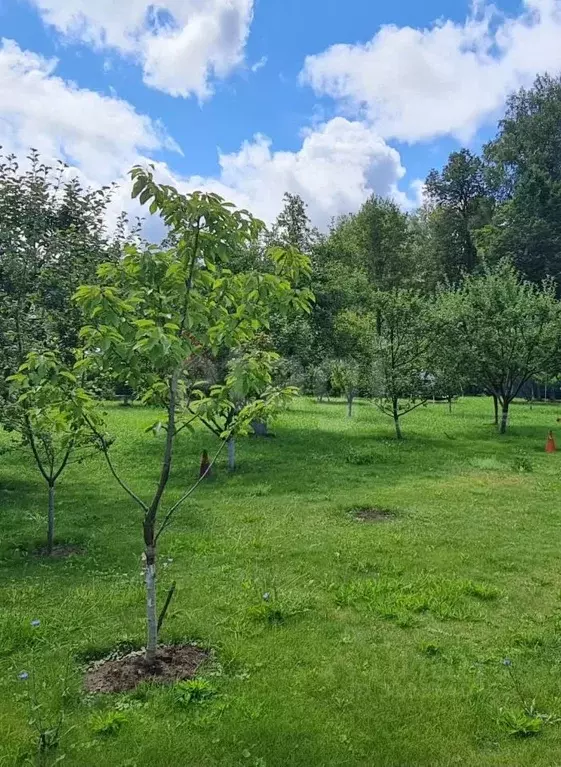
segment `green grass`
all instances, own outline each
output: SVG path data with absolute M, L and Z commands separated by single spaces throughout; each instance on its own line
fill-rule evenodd
M 215 478 L 199 489 L 160 542 L 160 595 L 176 579 L 177 587 L 161 641 L 195 640 L 214 650 L 213 660 L 201 672 L 203 695 L 190 695 L 186 687 L 141 687 L 131 695 L 87 696 L 82 689 L 84 663 L 118 648 L 139 647 L 144 639 L 140 512 L 113 482 L 99 456 L 69 470 L 58 489 L 58 539 L 83 546 L 85 555 L 51 562 L 28 554 L 45 533 L 46 491 L 28 457 L 18 451 L 1 455 L 0 470 L 0 765 L 35 764 L 36 739 L 24 695 L 34 677 L 45 720 L 56 720 L 63 675 L 68 678 L 61 743 L 45 763 L 80 766 L 313 767 L 348 765 L 411 767 L 485 766 L 548 767 L 561 763 L 561 723 L 544 726 L 535 738 L 509 735 L 510 723 L 520 716 L 521 703 L 502 659 L 509 657 L 523 694 L 541 712 L 561 717 L 561 456 L 544 454 L 547 430 L 555 427 L 561 406 L 513 406 L 511 434 L 501 439 L 491 425 L 492 406 L 484 399 L 461 400 L 450 415 L 446 405 L 431 405 L 404 418 L 404 443 L 394 441 L 390 423 L 369 404 L 359 403 L 352 421 L 345 417 L 345 404 L 301 400 L 275 424 L 276 439 L 243 439 L 238 446 L 239 471 L 230 477 L 222 464 Z M 116 462 L 139 492 L 148 494 L 157 475 L 162 439 L 143 432 L 155 417 L 149 409 L 110 408 Z M 214 438 L 202 432 L 180 436 L 168 500 L 176 499 L 197 474 L 200 451 L 215 448 Z M 393 513 L 387 522 L 355 522 L 351 511 L 371 505 Z M 32 675 L 26 682 L 17 678 L 23 669 Z

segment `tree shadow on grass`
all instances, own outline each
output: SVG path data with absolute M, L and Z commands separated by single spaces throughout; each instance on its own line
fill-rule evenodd
M 386 433 L 371 434 L 364 432 L 335 432 L 319 429 L 277 429 L 277 439 L 256 445 L 254 441 L 239 444 L 240 468 L 229 480 L 229 487 L 237 495 L 244 495 L 255 482 L 271 485 L 271 495 L 277 496 L 308 493 L 310 489 L 319 490 L 323 484 L 326 488 L 341 488 L 367 478 L 377 481 L 402 483 L 428 477 L 433 478 L 463 474 L 477 468 L 471 461 L 496 460 L 500 471 L 511 472 L 510 466 L 520 452 L 542 453 L 544 446 L 544 435 L 542 426 L 521 425 L 503 437 L 480 422 L 457 434 L 428 435 L 411 430 L 403 441 L 397 441 L 388 428 Z

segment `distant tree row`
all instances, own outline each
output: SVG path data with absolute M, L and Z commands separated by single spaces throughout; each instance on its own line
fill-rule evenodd
M 451 397 L 463 391 L 487 393 L 494 397 L 497 425 L 506 430 L 509 405 L 529 380 L 555 380 L 561 371 L 561 363 L 555 343 L 557 302 L 561 283 L 561 78 L 539 77 L 532 88 L 511 95 L 496 137 L 484 147 L 480 156 L 465 149 L 452 153 L 443 169 L 430 171 L 425 184 L 425 201 L 421 209 L 409 215 L 392 201 L 372 196 L 357 213 L 339 217 L 325 235 L 311 229 L 303 200 L 293 195 L 285 195 L 285 207 L 269 235 L 281 242 L 293 242 L 311 257 L 313 268 L 311 286 L 317 301 L 311 316 L 274 329 L 275 345 L 290 364 L 295 378 L 308 391 L 322 396 L 329 391 L 342 393 L 350 402 L 359 392 L 376 398 L 381 408 L 394 418 L 399 434 L 399 416 L 432 395 Z

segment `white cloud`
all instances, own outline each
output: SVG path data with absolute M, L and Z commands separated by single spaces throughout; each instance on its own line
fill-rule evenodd
M 15 42 L 3 39 L 0 50 L 0 146 L 17 154 L 26 154 L 30 146 L 36 148 L 47 158 L 58 158 L 78 167 L 89 178 L 98 183 L 107 183 L 121 174 L 145 153 L 163 148 L 177 148 L 159 125 L 146 116 L 139 114 L 128 102 L 78 87 L 55 76 L 56 61 L 46 59 L 34 53 L 21 50 Z
M 134 163 L 147 163 L 151 154 L 162 149 L 178 149 L 160 126 L 148 117 L 140 114 L 127 102 L 78 87 L 56 76 L 56 62 L 19 48 L 15 42 L 3 40 L 0 50 L 0 142 L 5 151 L 24 157 L 31 146 L 36 147 L 47 161 L 62 158 L 75 169 L 84 184 L 104 184 L 116 180 L 122 184 L 115 197 L 114 209 L 121 207 L 136 215 L 140 212 L 136 203 L 130 200 L 130 184 L 125 174 Z M 307 203 L 313 223 L 324 228 L 334 216 L 356 210 L 371 193 L 394 197 L 403 205 L 412 204 L 397 187 L 405 172 L 398 153 L 364 123 L 337 117 L 303 132 L 301 147 L 295 151 L 275 151 L 269 138 L 259 135 L 243 143 L 238 152 L 218 154 L 220 170 L 216 178 L 199 176 L 181 177 L 162 162 L 157 165 L 159 177 L 187 192 L 199 188 L 215 191 L 271 223 L 281 210 L 283 194 L 287 191 L 300 194 Z
M 499 15 L 494 6 L 476 1 L 472 14 L 462 25 L 443 20 L 426 29 L 386 25 L 365 45 L 334 45 L 322 53 L 307 57 L 301 77 L 302 81 L 311 85 L 318 94 L 332 96 L 350 114 L 359 114 L 368 119 L 380 136 L 413 142 L 450 134 L 467 141 L 485 121 L 495 116 L 502 107 L 508 94 L 521 86 L 530 84 L 535 75 L 546 70 L 558 71 L 561 67 L 561 0 L 525 0 L 523 13 L 514 19 Z
M 364 123 L 338 117 L 304 133 L 302 147 L 297 151 L 273 151 L 271 139 L 257 134 L 251 142 L 245 142 L 238 152 L 219 155 L 221 171 L 218 179 L 195 177 L 183 180 L 183 188 L 202 188 L 214 191 L 251 210 L 254 214 L 268 222 L 274 221 L 282 206 L 282 196 L 287 191 L 298 194 L 307 202 L 310 216 L 314 224 L 325 229 L 333 216 L 357 210 L 367 197 L 373 193 L 392 197 L 405 206 L 412 204 L 402 191 L 398 191 L 398 183 L 405 173 L 400 161 L 399 153 L 388 145 Z
M 263 55 L 260 59 L 251 66 L 251 71 L 254 73 L 258 72 L 261 69 L 265 67 L 268 61 L 268 57 Z
M 164 0 L 156 5 L 150 0 L 32 0 L 46 21 L 68 37 L 83 41 L 99 49 L 111 48 L 138 61 L 142 64 L 145 84 L 175 96 L 186 97 L 193 94 L 204 100 L 212 93 L 212 79 L 226 77 L 243 59 L 244 49 L 253 15 L 253 0 Z

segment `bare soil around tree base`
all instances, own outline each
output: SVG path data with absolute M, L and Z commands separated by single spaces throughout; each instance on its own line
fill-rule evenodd
M 63 559 L 75 556 L 82 556 L 85 552 L 84 548 L 75 544 L 65 544 L 61 543 L 54 546 L 50 555 L 46 546 L 39 547 L 32 552 L 32 555 L 39 558 L 52 559 Z
M 144 650 L 135 651 L 117 659 L 101 660 L 89 669 L 86 675 L 85 686 L 88 691 L 94 693 L 116 693 L 130 691 L 143 682 L 162 684 L 172 684 L 176 682 L 193 678 L 199 668 L 209 657 L 209 652 L 195 645 L 171 645 L 158 648 L 155 662 L 151 664 L 146 663 Z

